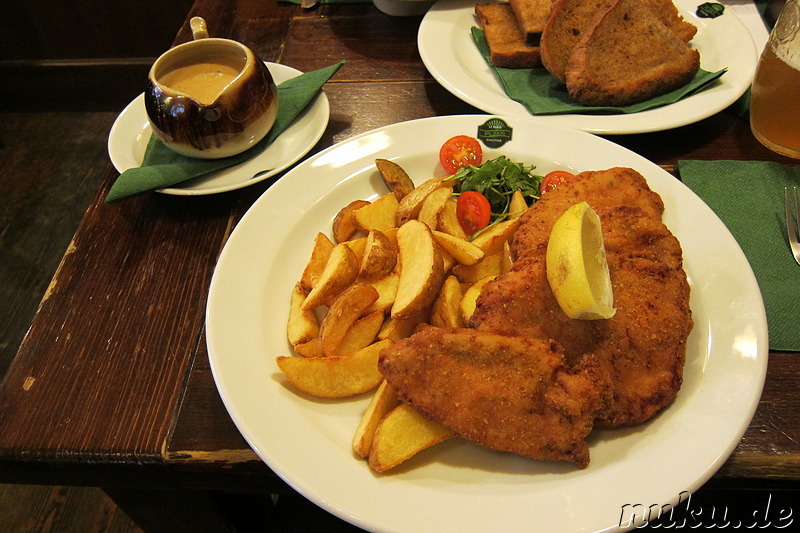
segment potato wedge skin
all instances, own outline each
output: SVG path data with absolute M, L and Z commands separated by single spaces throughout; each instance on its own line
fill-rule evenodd
M 299 390 L 313 396 L 328 398 L 343 398 L 363 393 L 378 387 L 384 378 L 378 370 L 377 363 L 380 351 L 390 344 L 389 340 L 376 342 L 363 349 L 349 354 L 326 357 L 311 358 L 288 356 L 280 356 L 276 358 L 277 365 L 289 382 Z
M 333 223 L 333 235 L 336 242 L 341 243 L 350 239 L 356 233 L 357 229 L 353 217 L 353 212 L 362 207 L 369 205 L 371 202 L 364 200 L 355 200 L 340 210 L 335 217 Z
M 397 292 L 391 313 L 392 318 L 408 319 L 422 313 L 434 300 L 444 279 L 444 270 L 443 261 L 437 245 L 428 226 L 416 220 L 410 220 L 398 229 L 398 245 L 401 267 Z
M 414 190 L 415 186 L 413 182 L 406 172 L 401 166 L 394 162 L 386 159 L 376 159 L 375 163 L 383 181 L 398 200 L 400 200 Z
M 452 431 L 424 417 L 408 404 L 399 404 L 382 419 L 375 432 L 370 448 L 368 460 L 369 467 L 375 472 L 383 473 L 407 460 L 416 454 L 423 450 L 453 437 Z

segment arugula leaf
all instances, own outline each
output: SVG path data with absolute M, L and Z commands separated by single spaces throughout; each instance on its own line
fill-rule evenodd
M 512 194 L 517 190 L 521 191 L 529 206 L 539 199 L 541 181 L 544 177 L 533 173 L 534 167 L 511 161 L 505 156 L 499 156 L 480 165 L 463 167 L 447 180 L 459 181 L 454 188 L 455 194 L 471 190 L 485 195 L 492 207 L 492 223 L 509 216 L 509 205 Z

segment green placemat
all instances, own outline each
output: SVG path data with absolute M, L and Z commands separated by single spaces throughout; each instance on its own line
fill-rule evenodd
M 568 94 L 566 86 L 550 75 L 546 68 L 514 69 L 495 67 L 491 62 L 490 51 L 483 30 L 472 26 L 472 38 L 488 65 L 494 70 L 506 93 L 510 98 L 522 104 L 534 115 L 568 114 L 635 113 L 673 103 L 702 90 L 725 73 L 726 69 L 710 72 L 701 69 L 690 83 L 678 89 L 652 99 L 628 106 L 616 107 L 587 106 L 575 102 Z
M 273 127 L 263 140 L 245 152 L 231 157 L 210 160 L 187 157 L 173 152 L 152 135 L 148 143 L 142 165 L 138 167 L 129 169 L 122 173 L 112 186 L 106 198 L 106 203 L 111 203 L 146 192 L 172 186 L 181 182 L 238 164 L 259 154 L 278 137 L 316 96 L 325 84 L 343 65 L 344 61 L 328 67 L 299 75 L 278 85 L 278 113 Z
M 770 349 L 784 351 L 800 351 L 800 267 L 792 257 L 787 238 L 784 211 L 784 186 L 800 186 L 800 166 L 789 166 L 771 162 L 747 161 L 703 161 L 688 160 L 677 163 L 681 180 L 702 198 L 722 220 L 734 236 L 748 259 L 760 286 L 765 305 L 768 323 Z

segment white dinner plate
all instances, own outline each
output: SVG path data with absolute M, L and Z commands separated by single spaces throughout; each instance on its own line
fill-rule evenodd
M 312 149 L 324 133 L 329 120 L 330 110 L 327 96 L 321 91 L 314 101 L 260 154 L 237 165 L 190 180 L 173 187 L 161 189 L 157 192 L 174 195 L 205 195 L 230 191 L 254 184 L 277 174 L 292 165 Z M 108 152 L 113 165 L 119 173 L 141 165 L 152 131 L 144 105 L 144 95 L 140 94 L 120 114 L 111 129 L 108 141 Z M 299 70 L 280 64 L 265 62 L 277 85 L 301 74 Z
M 315 399 L 296 393 L 281 375 L 274 358 L 292 353 L 285 334 L 291 293 L 310 255 L 316 232 L 329 232 L 339 209 L 356 199 L 374 199 L 388 192 L 373 164 L 376 157 L 397 161 L 417 183 L 444 172 L 438 162 L 438 147 L 454 134 L 474 135 L 489 115 L 434 117 L 396 124 L 351 138 L 307 159 L 270 187 L 241 219 L 222 252 L 211 283 L 207 309 L 207 342 L 212 371 L 224 404 L 243 436 L 265 463 L 299 492 L 328 511 L 367 530 L 422 533 L 508 531 L 544 532 L 617 530 L 626 504 L 659 505 L 674 503 L 702 485 L 729 456 L 747 427 L 759 400 L 767 365 L 767 331 L 763 302 L 750 266 L 731 234 L 706 204 L 665 170 L 617 144 L 584 132 L 520 117 L 502 117 L 513 129 L 512 140 L 498 149 L 486 149 L 485 159 L 504 154 L 513 160 L 536 165 L 541 174 L 554 169 L 586 170 L 625 166 L 639 170 L 667 204 L 663 220 L 682 242 L 695 326 L 689 338 L 683 386 L 673 404 L 648 423 L 631 429 L 597 430 L 590 435 L 591 464 L 583 471 L 566 464 L 537 461 L 490 451 L 457 438 L 432 447 L 385 475 L 375 475 L 351 450 L 352 437 L 371 394 L 342 400 Z
M 716 19 L 697 18 L 695 11 L 699 2 L 695 0 L 674 0 L 676 5 L 685 19 L 698 27 L 698 32 L 690 44 L 700 52 L 702 69 L 714 72 L 726 67 L 728 71 L 714 83 L 699 93 L 667 106 L 630 114 L 568 114 L 535 116 L 543 123 L 564 125 L 598 134 L 627 134 L 665 130 L 696 122 L 719 112 L 737 100 L 748 88 L 753 78 L 758 58 L 753 41 L 747 29 L 730 9 Z M 430 74 L 450 92 L 462 100 L 488 113 L 523 116 L 533 116 L 524 106 L 508 97 L 492 70 L 483 59 L 471 37 L 470 28 L 479 25 L 474 15 L 475 2 L 471 0 L 440 0 L 425 15 L 418 31 L 418 46 L 421 57 Z

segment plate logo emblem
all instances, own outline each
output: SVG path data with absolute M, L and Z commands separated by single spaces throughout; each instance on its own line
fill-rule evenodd
M 499 148 L 512 139 L 512 128 L 502 119 L 496 117 L 488 120 L 483 124 L 479 126 L 477 136 L 487 147 L 494 148 Z

